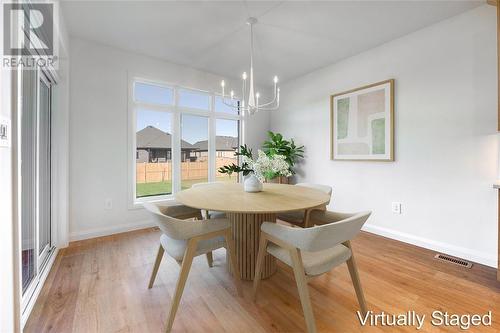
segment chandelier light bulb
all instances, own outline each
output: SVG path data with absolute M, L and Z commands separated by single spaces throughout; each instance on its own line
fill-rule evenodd
M 275 84 L 278 82 L 278 77 L 276 76 L 275 75 L 273 80 Z
M 242 76 L 243 80 L 246 80 L 247 78 L 247 73 L 245 72 L 243 72 Z
M 231 99 L 235 98 L 234 97 L 234 92 L 232 89 L 230 92 Z
M 221 87 L 225 87 L 225 82 L 223 79 L 221 82 Z
M 259 99 L 260 95 L 258 91 L 256 94 L 256 98 Z

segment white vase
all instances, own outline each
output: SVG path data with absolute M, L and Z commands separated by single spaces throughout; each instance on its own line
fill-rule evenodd
M 259 180 L 254 174 L 252 174 L 244 177 L 244 191 L 247 192 L 253 193 L 262 191 L 263 187 L 262 183 Z

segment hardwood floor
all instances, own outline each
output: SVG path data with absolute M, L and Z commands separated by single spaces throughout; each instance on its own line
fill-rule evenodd
M 165 255 L 153 289 L 147 288 L 159 241 L 159 231 L 155 229 L 138 231 L 73 243 L 69 248 L 61 250 L 25 328 L 25 332 L 162 332 L 165 326 L 167 313 L 180 267 L 174 260 Z M 472 328 L 470 332 L 500 332 L 500 283 L 496 282 L 496 273 L 494 269 L 478 265 L 468 270 L 432 260 L 434 252 L 362 232 L 352 243 L 369 310 L 398 314 L 413 310 L 429 317 L 432 311 L 439 310 L 460 314 L 493 312 L 493 322 L 491 327 Z M 214 251 L 214 267 L 209 269 L 205 256 L 195 258 L 173 328 L 173 332 L 305 332 L 305 323 L 292 271 L 284 265 L 278 265 L 278 272 L 270 278 L 261 282 L 257 304 L 251 301 L 252 282 L 243 280 L 244 298 L 238 298 L 230 276 L 226 271 L 224 250 Z M 318 332 L 415 332 L 415 327 L 361 327 L 356 314 L 358 305 L 346 264 L 308 282 Z M 421 332 L 461 332 L 457 327 L 435 327 L 427 320 Z

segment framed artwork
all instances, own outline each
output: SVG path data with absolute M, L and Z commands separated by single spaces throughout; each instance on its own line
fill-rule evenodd
M 388 80 L 333 95 L 330 99 L 331 107 L 331 160 L 394 161 L 394 79 Z

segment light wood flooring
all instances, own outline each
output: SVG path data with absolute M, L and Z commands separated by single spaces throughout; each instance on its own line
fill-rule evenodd
M 166 321 L 167 312 L 180 268 L 174 260 L 165 255 L 154 287 L 149 290 L 147 286 L 159 242 L 160 233 L 156 228 L 72 243 L 70 247 L 60 251 L 25 328 L 25 332 L 83 332 L 162 332 Z M 434 252 L 362 232 L 352 243 L 369 309 L 377 312 L 384 311 L 395 314 L 413 310 L 428 316 L 436 309 L 453 313 L 485 313 L 489 310 L 493 311 L 493 326 L 488 328 L 472 328 L 470 332 L 500 332 L 500 283 L 496 281 L 496 271 L 478 264 L 469 270 L 432 260 Z M 305 332 L 305 324 L 292 271 L 282 264 L 278 266 L 278 273 L 261 283 L 256 304 L 251 301 L 251 282 L 243 281 L 244 298 L 237 298 L 235 288 L 226 270 L 224 249 L 214 252 L 214 268 L 209 268 L 204 255 L 195 258 L 173 327 L 173 332 Z M 356 314 L 358 305 L 346 265 L 341 265 L 329 273 L 310 281 L 309 286 L 318 332 L 416 332 L 415 328 L 361 327 Z M 427 321 L 422 332 L 464 332 L 452 327 L 435 328 Z

